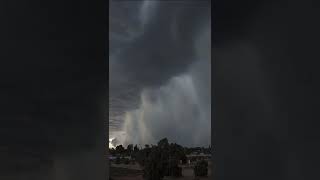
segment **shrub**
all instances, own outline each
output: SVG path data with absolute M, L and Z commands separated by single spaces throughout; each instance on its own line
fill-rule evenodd
M 165 173 L 166 176 L 168 176 L 181 177 L 182 175 L 182 168 L 178 167 L 178 161 L 175 159 L 170 159 L 172 160 L 168 160 L 170 161 L 164 165 L 167 167 Z
M 194 168 L 194 172 L 195 176 L 207 176 L 208 174 L 208 162 L 204 160 L 200 160 L 202 161 L 197 162 Z
M 144 168 L 144 172 L 143 176 L 145 180 L 162 180 L 164 176 L 164 160 L 161 158 L 163 158 L 161 155 L 161 150 L 156 147 L 152 147 L 152 148 L 149 155 L 146 159 Z

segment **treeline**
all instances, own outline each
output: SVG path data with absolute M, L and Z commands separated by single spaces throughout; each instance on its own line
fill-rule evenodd
M 109 153 L 113 156 L 121 155 L 124 156 L 131 156 L 141 150 L 151 148 L 149 147 L 153 147 L 156 145 L 150 145 L 148 144 L 144 145 L 144 148 L 139 148 L 138 145 L 133 146 L 133 144 L 129 144 L 126 148 L 124 146 L 120 145 L 116 146 L 116 148 L 109 148 Z M 173 147 L 176 147 L 183 151 L 186 155 L 192 154 L 193 153 L 198 154 L 202 153 L 207 154 L 212 154 L 212 150 L 211 146 L 207 147 L 182 147 L 182 146 L 175 143 L 174 143 L 169 144 Z M 168 138 L 163 138 L 166 139 Z
M 126 147 L 128 148 L 125 148 L 121 145 L 116 146 L 116 148 L 109 148 L 109 153 L 113 156 L 121 155 L 122 156 L 130 156 L 134 154 L 135 153 L 139 152 L 140 149 L 139 149 L 136 144 L 133 148 L 133 146 L 134 145 L 130 144 Z
M 187 154 L 194 153 L 211 153 L 211 147 L 205 148 L 187 148 L 182 146 L 175 143 L 169 143 L 167 138 L 164 138 L 157 143 L 157 145 L 145 145 L 145 147 L 140 149 L 137 146 L 129 145 L 125 149 L 121 144 L 114 149 L 110 149 L 110 154 L 117 157 L 118 160 L 121 156 L 129 156 L 139 163 L 143 168 L 143 175 L 144 179 L 149 180 L 161 180 L 165 176 L 169 176 L 182 177 L 182 170 L 180 166 L 179 168 L 179 163 L 183 164 L 187 164 Z M 200 176 L 206 176 L 208 172 L 208 162 L 203 160 L 203 161 L 198 162 L 194 168 L 195 175 Z

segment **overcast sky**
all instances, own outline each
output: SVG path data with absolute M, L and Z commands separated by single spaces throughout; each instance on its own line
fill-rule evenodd
M 155 143 L 162 138 L 166 137 L 172 142 L 187 146 L 208 146 L 211 141 L 211 82 L 210 11 L 210 1 L 198 1 L 191 0 L 187 1 L 110 1 L 109 28 L 109 138 L 114 139 L 113 144 L 146 144 Z

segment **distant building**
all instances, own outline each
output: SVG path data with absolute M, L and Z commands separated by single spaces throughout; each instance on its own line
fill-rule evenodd
M 186 155 L 187 159 L 187 162 L 189 165 L 201 160 L 210 160 L 211 158 L 211 154 L 206 154 L 202 153 L 196 154 L 198 153 L 193 153 L 189 155 Z

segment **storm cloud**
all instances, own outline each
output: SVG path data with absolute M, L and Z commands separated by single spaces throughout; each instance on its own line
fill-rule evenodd
M 210 90 L 211 84 L 210 71 L 210 1 L 141 1 L 131 8 L 140 7 L 140 11 L 131 15 L 139 18 L 129 20 L 123 16 L 122 22 L 135 21 L 136 28 L 141 30 L 130 35 L 122 35 L 128 37 L 117 51 L 110 52 L 109 67 L 109 108 L 110 138 L 116 138 L 119 143 L 135 143 L 139 144 L 152 143 L 165 136 L 174 141 L 187 145 L 208 145 L 210 140 L 210 103 Z M 122 2 L 113 2 L 113 6 L 120 6 Z M 114 43 L 110 42 L 111 50 Z

